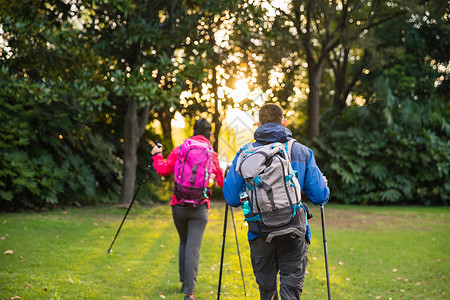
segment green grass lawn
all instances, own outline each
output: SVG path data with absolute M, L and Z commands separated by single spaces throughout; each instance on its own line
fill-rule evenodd
M 178 237 L 172 221 L 170 207 L 166 205 L 149 208 L 140 206 L 133 207 L 115 243 L 112 254 L 106 253 L 125 213 L 123 209 L 96 207 L 92 208 L 57 210 L 40 213 L 31 212 L 0 215 L 0 299 L 12 299 L 17 296 L 23 299 L 182 299 L 183 295 L 179 291 L 177 264 Z M 419 207 L 367 207 L 326 205 L 326 216 L 332 299 L 450 299 L 450 207 L 429 208 Z M 221 254 L 224 207 L 223 202 L 214 202 L 203 241 L 195 299 L 216 299 Z M 302 299 L 326 299 L 327 294 L 319 207 L 311 207 L 315 216 L 311 221 L 313 236 L 309 254 L 310 261 Z M 244 299 L 243 289 L 232 219 L 229 214 L 228 231 L 226 242 L 221 299 Z M 258 299 L 258 290 L 252 273 L 246 236 L 246 229 L 240 209 L 234 211 L 248 299 Z

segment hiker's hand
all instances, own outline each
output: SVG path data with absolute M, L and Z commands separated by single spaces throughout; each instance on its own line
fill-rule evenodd
M 162 152 L 162 147 L 155 146 L 152 150 L 151 153 L 153 157 L 154 155 Z
M 325 180 L 327 185 L 328 185 L 328 180 L 327 180 L 326 176 L 325 176 L 322 174 Z

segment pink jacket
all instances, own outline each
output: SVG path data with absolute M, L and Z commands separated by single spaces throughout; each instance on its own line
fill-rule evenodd
M 168 155 L 166 160 L 164 160 L 163 155 L 159 153 L 153 156 L 153 166 L 159 175 L 164 176 L 168 176 L 174 172 L 175 163 L 176 163 L 178 155 L 179 147 L 177 147 L 172 150 L 172 152 Z M 220 187 L 224 186 L 223 185 L 223 172 L 219 164 L 217 153 L 213 152 L 213 172 L 215 175 L 216 184 Z M 197 135 L 190 138 L 195 140 L 210 144 L 210 141 L 201 135 Z M 178 204 L 177 198 L 173 194 L 170 205 L 172 206 Z M 210 206 L 210 200 L 208 199 L 204 202 L 207 203 L 208 209 Z

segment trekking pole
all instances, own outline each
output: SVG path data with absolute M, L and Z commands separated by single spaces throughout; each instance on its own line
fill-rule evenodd
M 218 289 L 217 294 L 217 298 L 218 300 L 220 299 L 221 283 L 223 266 L 224 254 L 225 242 L 226 238 L 227 222 L 228 209 L 228 205 L 226 202 L 225 209 L 224 225 L 223 230 L 223 240 L 222 245 L 221 258 L 219 276 Z
M 219 273 L 219 277 L 217 295 L 217 300 L 220 300 L 221 284 L 223 267 L 224 253 L 226 237 L 227 224 L 228 210 L 228 204 L 229 203 L 225 202 L 225 213 L 224 220 L 223 233 L 223 237 L 221 255 L 220 268 Z M 225 179 L 227 175 L 230 167 L 229 163 L 224 173 L 224 177 Z
M 140 189 L 143 184 L 146 180 L 146 176 L 144 176 L 134 195 L 130 204 L 122 221 L 114 238 L 108 250 L 107 249 L 107 253 L 111 253 L 111 249 L 117 237 L 128 214 L 133 204 Z M 150 169 L 150 165 L 148 165 L 147 168 L 148 171 Z
M 246 294 L 246 289 L 244 277 L 242 263 L 240 251 L 238 239 L 235 220 L 234 214 L 232 206 L 230 209 L 233 222 L 234 229 L 236 241 L 237 250 L 240 264 L 240 267 L 242 279 L 244 292 L 244 296 L 246 297 L 247 293 Z
M 108 250 L 107 249 L 107 253 L 110 253 L 113 245 L 118 235 L 127 216 L 134 202 L 139 191 L 143 184 L 146 180 L 146 176 L 151 167 L 151 165 L 150 163 L 147 167 L 146 172 L 143 179 L 142 180 L 135 193 L 123 219 L 115 236 Z M 162 144 L 160 143 L 155 143 L 151 141 L 150 141 L 152 145 L 160 147 L 162 147 Z
M 329 277 L 328 261 L 327 248 L 327 241 L 325 229 L 325 224 L 324 207 L 325 206 L 321 205 L 321 211 L 322 229 L 323 235 L 324 251 L 325 261 L 326 273 L 327 283 L 328 299 L 331 300 L 330 280 Z

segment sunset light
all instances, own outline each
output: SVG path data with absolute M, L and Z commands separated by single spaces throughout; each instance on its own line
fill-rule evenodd
M 248 79 L 241 79 L 235 82 L 235 89 L 230 91 L 231 96 L 233 99 L 235 103 L 237 103 L 248 98 L 250 91 L 248 85 Z

